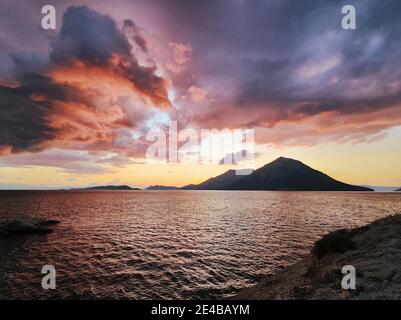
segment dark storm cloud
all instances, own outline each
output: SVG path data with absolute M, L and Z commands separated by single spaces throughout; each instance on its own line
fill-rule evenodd
M 219 108 L 225 113 L 227 104 L 231 104 L 233 113 L 248 110 L 249 119 L 242 114 L 237 124 L 251 124 L 276 123 L 283 120 L 297 120 L 330 111 L 342 114 L 354 114 L 392 107 L 400 102 L 401 84 L 398 80 L 401 76 L 401 21 L 399 17 L 401 2 L 396 0 L 377 1 L 373 0 L 339 1 L 317 0 L 289 1 L 217 1 L 157 1 L 169 14 L 166 19 L 172 24 L 174 20 L 181 21 L 171 26 L 171 30 L 181 42 L 190 42 L 193 48 L 192 61 L 198 83 L 205 79 L 216 84 L 216 95 L 222 99 L 210 108 L 210 113 L 202 118 L 205 122 L 214 120 Z M 341 25 L 341 7 L 346 4 L 355 5 L 357 16 L 357 30 L 342 30 Z M 263 112 L 264 116 L 255 121 L 253 114 Z M 231 90 L 231 94 L 220 94 Z M 222 126 L 228 125 L 222 121 Z
M 63 22 L 59 36 L 52 45 L 53 50 L 49 57 L 57 64 L 71 63 L 75 59 L 80 61 L 92 63 L 107 64 L 111 58 L 113 54 L 120 54 L 124 56 L 130 56 L 130 46 L 125 36 L 117 27 L 115 22 L 109 17 L 98 13 L 85 6 L 80 7 L 72 6 L 63 14 Z
M 64 13 L 62 27 L 59 35 L 52 45 L 53 50 L 50 55 L 51 61 L 58 65 L 75 63 L 73 61 L 80 61 L 92 65 L 98 65 L 108 67 L 128 79 L 140 90 L 154 100 L 155 103 L 163 103 L 169 105 L 166 89 L 166 81 L 155 74 L 156 68 L 154 65 L 148 66 L 143 66 L 139 64 L 137 60 L 131 53 L 132 48 L 127 38 L 128 33 L 136 44 L 146 52 L 146 42 L 140 35 L 134 22 L 130 20 L 124 20 L 123 27 L 127 34 L 119 30 L 114 20 L 110 17 L 106 15 L 102 15 L 85 6 L 76 7 L 72 6 Z M 111 62 L 114 57 L 120 58 L 117 64 Z
M 140 47 L 142 51 L 147 52 L 148 52 L 147 44 L 145 39 L 140 35 L 140 29 L 133 21 L 129 19 L 125 19 L 123 23 L 123 32 L 133 39 L 136 44 Z
M 52 114 L 53 110 L 52 104 L 56 101 L 61 101 L 65 103 L 76 102 L 85 103 L 89 106 L 90 102 L 80 90 L 65 84 L 63 85 L 57 84 L 49 77 L 33 73 L 26 73 L 19 76 L 20 84 L 17 88 L 11 88 L 0 86 L 0 153 L 17 153 L 23 151 L 37 151 L 42 150 L 47 142 L 56 138 L 59 133 L 48 121 L 48 116 Z
M 27 97 L 20 94 L 17 90 L 3 87 L 0 87 L 0 138 L 0 154 L 7 153 L 19 152 L 23 150 L 28 150 L 35 151 L 42 142 L 52 138 L 53 133 L 53 129 L 46 124 L 45 116 L 48 109 L 44 106 L 39 105 Z M 1 147 L 5 148 L 2 151 Z
M 35 100 L 34 96 L 40 97 L 41 104 L 51 103 L 53 101 L 74 102 L 78 102 L 90 104 L 90 102 L 79 88 L 66 84 L 55 83 L 50 77 L 35 73 L 25 73 L 19 77 L 20 82 L 20 86 L 14 89 L 15 93 L 26 98 L 31 98 Z
M 13 64 L 13 68 L 12 70 L 17 78 L 22 77 L 26 74 L 39 73 L 44 71 L 48 64 L 47 57 L 35 53 L 29 52 L 19 52 L 15 53 L 11 53 L 10 56 L 12 60 Z

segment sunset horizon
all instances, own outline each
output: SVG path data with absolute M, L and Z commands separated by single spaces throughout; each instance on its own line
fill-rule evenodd
M 380 55 L 396 61 L 395 56 L 386 50 L 386 34 L 377 32 L 369 38 L 365 29 L 343 31 L 338 22 L 338 10 L 315 8 L 316 12 L 322 9 L 322 16 L 314 17 L 314 10 L 296 13 L 284 13 L 305 28 L 303 35 L 283 24 L 272 24 L 265 36 L 274 42 L 277 32 L 284 38 L 275 47 L 263 45 L 255 39 L 242 37 L 247 32 L 263 32 L 257 20 L 250 26 L 226 19 L 222 29 L 243 27 L 238 37 L 227 36 L 218 41 L 217 36 L 206 28 L 198 32 L 195 21 L 187 20 L 181 15 L 183 29 L 175 30 L 176 23 L 161 18 L 158 23 L 144 12 L 159 16 L 158 6 L 170 11 L 173 16 L 186 9 L 185 5 L 168 7 L 154 0 L 148 3 L 120 1 L 117 7 L 102 2 L 76 6 L 72 0 L 58 4 L 56 30 L 27 29 L 23 38 L 18 38 L 18 28 L 13 26 L 18 7 L 8 4 L 9 14 L 2 20 L 9 25 L 14 44 L 1 50 L 0 94 L 15 108 L 3 107 L 10 115 L 2 121 L 2 139 L 0 143 L 0 188 L 74 187 L 86 185 L 119 183 L 140 186 L 163 184 L 179 186 L 198 182 L 224 172 L 228 166 L 216 164 L 150 164 L 145 153 L 151 142 L 145 138 L 150 130 L 164 130 L 171 120 L 177 121 L 179 128 L 219 130 L 242 128 L 253 128 L 255 143 L 255 169 L 282 155 L 299 160 L 340 180 L 355 184 L 386 186 L 401 186 L 401 171 L 399 165 L 401 150 L 397 148 L 401 134 L 401 105 L 396 93 L 399 84 L 394 78 L 398 69 L 378 65 L 375 61 Z M 221 8 L 217 5 L 201 12 L 200 23 L 208 23 Z M 266 6 L 272 14 L 281 8 L 272 4 L 255 4 L 255 8 L 248 7 L 250 15 L 257 14 L 257 7 Z M 333 39 L 323 48 L 316 43 L 324 33 Z M 236 15 L 242 6 L 239 2 L 229 6 L 228 15 Z M 42 16 L 37 13 L 30 18 L 39 26 Z M 26 110 L 28 105 L 34 107 L 36 114 L 29 115 Z M 103 37 L 95 37 L 99 28 L 104 31 Z M 11 126 L 22 126 L 24 131 L 14 131 Z M 328 23 L 312 28 L 324 18 Z M 370 17 L 360 22 L 369 27 Z M 360 36 L 370 40 L 363 44 L 359 42 Z M 239 66 L 238 74 L 229 65 Z M 226 48 L 233 48 L 235 55 L 229 53 Z M 298 51 L 288 50 L 298 44 Z M 356 54 L 363 48 L 365 55 Z M 235 145 L 230 152 L 237 152 Z M 207 51 L 202 45 L 207 42 Z
M 11 304 L 13 312 L 37 308 L 53 317 L 63 311 L 62 304 L 54 304 L 57 310 L 53 314 L 44 300 L 96 300 L 84 305 L 115 318 L 122 309 L 137 319 L 176 319 L 195 318 L 265 319 L 276 305 L 280 313 L 299 309 L 294 300 L 313 300 L 312 308 L 323 300 L 401 300 L 401 0 L 80 0 L 0 0 L 0 300 L 38 300 L 25 308 Z M 327 310 L 349 314 L 341 303 Z M 75 312 L 75 301 L 64 308 Z M 268 305 L 254 300 L 269 300 Z
M 212 178 L 231 170 L 237 170 L 236 165 L 229 165 L 221 164 L 217 170 L 208 170 L 204 173 L 205 175 L 196 180 L 192 178 L 185 183 L 175 184 L 169 181 L 174 181 L 174 178 L 171 180 L 153 178 L 148 184 L 139 184 L 134 182 L 130 179 L 126 180 L 122 180 L 118 178 L 114 178 L 110 180 L 105 180 L 101 182 L 94 182 L 87 184 L 81 184 L 83 185 L 76 184 L 55 186 L 41 185 L 17 185 L 19 184 L 12 185 L 0 184 L 0 190 L 59 190 L 66 189 L 83 188 L 99 186 L 119 186 L 126 185 L 130 187 L 144 189 L 151 186 L 168 186 L 180 188 L 193 184 L 198 184 L 210 178 Z M 356 185 L 367 186 L 379 189 L 375 191 L 383 191 L 381 190 L 391 191 L 398 189 L 401 184 L 388 185 L 378 184 L 356 183 L 352 181 L 347 181 L 347 179 L 341 179 L 315 167 L 312 168 L 328 175 L 337 180 L 340 180 L 346 183 Z M 309 166 L 309 164 L 298 159 L 287 157 L 279 156 L 259 166 L 252 168 L 252 170 L 256 170 L 279 158 L 287 158 L 297 160 Z M 166 164 L 161 164 L 162 167 L 170 167 L 168 170 L 170 171 L 177 166 Z M 186 166 L 191 170 L 193 170 L 192 165 L 181 164 L 178 166 Z M 214 175 L 206 176 L 209 172 L 213 172 Z M 197 175 L 193 171 L 190 174 Z M 206 167 L 210 167 L 213 165 L 206 165 Z M 155 166 L 149 164 L 146 166 Z M 161 183 L 162 180 L 166 183 Z

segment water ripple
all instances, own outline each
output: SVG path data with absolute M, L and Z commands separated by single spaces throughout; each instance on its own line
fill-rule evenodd
M 240 288 L 254 284 L 267 274 L 294 262 L 307 253 L 314 241 L 324 234 L 335 229 L 362 225 L 381 217 L 401 211 L 401 195 L 392 193 L 386 194 L 377 193 L 247 192 L 160 191 L 132 192 L 116 191 L 27 192 L 0 191 L 0 219 L 24 215 L 56 219 L 63 221 L 51 234 L 0 240 L 0 299 L 199 299 L 224 298 L 237 292 Z M 57 272 L 57 289 L 46 291 L 41 288 L 41 267 L 46 264 L 55 265 Z

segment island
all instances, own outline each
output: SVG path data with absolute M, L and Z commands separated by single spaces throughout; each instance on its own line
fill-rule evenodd
M 325 174 L 308 166 L 300 161 L 284 157 L 280 157 L 275 160 L 254 171 L 248 175 L 237 175 L 236 170 L 229 170 L 219 176 L 211 178 L 197 185 L 189 185 L 181 188 L 185 190 L 262 190 L 285 191 L 374 191 L 373 189 L 361 186 L 352 185 L 336 180 Z
M 187 190 L 222 190 L 249 191 L 253 190 L 258 191 L 353 191 L 357 192 L 366 191 L 375 191 L 368 187 L 348 184 L 333 178 L 324 173 L 312 168 L 298 160 L 282 157 L 280 157 L 275 160 L 255 170 L 246 169 L 238 170 L 231 169 L 215 177 L 212 177 L 198 184 L 189 184 L 182 187 L 160 185 L 158 184 L 149 186 L 143 190 L 150 191 Z M 106 185 L 104 186 L 98 186 L 70 189 L 68 190 L 107 190 L 111 191 L 116 190 L 142 190 L 138 188 L 134 188 L 127 185 Z M 249 175 L 238 174 L 238 172 L 243 172 L 250 171 Z
M 108 185 L 104 186 L 97 186 L 80 189 L 83 190 L 143 190 L 138 188 L 133 188 L 129 186 L 125 185 Z
M 145 189 L 146 190 L 179 190 L 180 188 L 172 186 L 155 185 L 151 186 L 150 186 Z

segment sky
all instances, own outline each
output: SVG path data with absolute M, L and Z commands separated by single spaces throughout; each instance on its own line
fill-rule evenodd
M 255 146 L 253 167 L 257 168 L 281 156 L 294 158 L 347 183 L 368 185 L 401 186 L 401 21 L 399 17 L 401 2 L 397 0 L 324 1 L 318 0 L 251 0 L 199 0 L 31 1 L 2 0 L 0 6 L 0 189 L 80 187 L 107 184 L 127 184 L 140 187 L 157 184 L 180 186 L 201 181 L 242 164 L 161 163 L 152 161 L 146 156 L 152 142 L 145 137 L 153 130 L 167 130 L 171 121 L 177 122 L 179 130 L 221 130 L 254 129 Z M 56 30 L 43 30 L 41 7 L 50 3 L 56 8 Z M 343 30 L 341 7 L 346 4 L 352 4 L 356 10 L 356 30 Z M 241 145 L 233 145 L 222 153 L 234 154 L 241 151 Z

